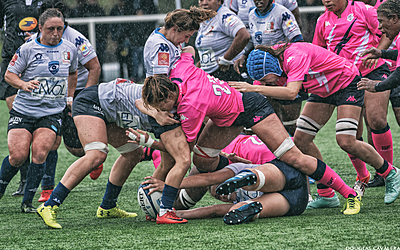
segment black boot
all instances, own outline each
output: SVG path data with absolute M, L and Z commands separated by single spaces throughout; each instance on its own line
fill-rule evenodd
M 21 180 L 20 183 L 20 184 L 16 192 L 15 192 L 11 195 L 15 197 L 23 196 L 24 194 L 25 189 L 26 185 L 26 178 L 25 180 Z
M 385 186 L 385 183 L 384 178 L 376 173 L 375 172 L 374 179 L 370 180 L 368 183 L 368 187 L 374 187 Z

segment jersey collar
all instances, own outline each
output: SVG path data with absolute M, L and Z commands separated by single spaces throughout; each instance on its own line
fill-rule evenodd
M 268 16 L 274 8 L 275 7 L 275 3 L 273 3 L 270 10 L 269 10 L 264 14 L 260 14 L 260 13 L 256 7 L 255 12 L 255 13 L 258 18 L 264 18 Z

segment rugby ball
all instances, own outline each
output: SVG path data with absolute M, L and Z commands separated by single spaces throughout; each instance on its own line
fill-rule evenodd
M 138 189 L 137 196 L 138 202 L 140 207 L 144 213 L 152 218 L 156 218 L 158 213 L 159 213 L 162 194 L 163 193 L 158 191 L 156 192 L 155 192 L 150 195 L 148 193 L 153 189 L 142 189 L 145 187 L 149 185 L 150 184 L 141 184 Z

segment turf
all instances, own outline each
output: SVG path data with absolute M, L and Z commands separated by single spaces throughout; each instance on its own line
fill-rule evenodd
M 122 189 L 118 203 L 122 209 L 139 213 L 138 217 L 126 219 L 96 219 L 96 208 L 100 205 L 112 164 L 119 154 L 112 148 L 104 165 L 103 174 L 95 181 L 87 177 L 72 191 L 61 207 L 58 222 L 63 226 L 62 230 L 49 230 L 35 214 L 21 214 L 20 209 L 21 198 L 15 198 L 10 195 L 18 188 L 19 173 L 10 183 L 4 196 L 0 201 L 0 249 L 349 249 L 377 249 L 386 247 L 392 249 L 400 249 L 399 233 L 400 209 L 400 200 L 396 200 L 393 204 L 385 205 L 383 201 L 384 195 L 384 187 L 366 189 L 362 209 L 359 214 L 351 216 L 342 215 L 339 208 L 315 210 L 308 210 L 300 216 L 265 219 L 261 219 L 251 223 L 233 226 L 225 225 L 221 218 L 202 220 L 190 220 L 186 225 L 157 225 L 146 220 L 137 203 L 136 191 L 144 176 L 151 175 L 154 168 L 150 161 L 138 164 Z M 321 130 L 316 139 L 316 144 L 320 149 L 326 163 L 339 173 L 348 185 L 353 185 L 355 180 L 355 172 L 346 153 L 340 150 L 335 141 L 335 122 L 332 118 L 327 125 Z M 0 103 L 0 160 L 8 155 L 6 131 L 7 131 L 8 112 L 4 101 Z M 62 145 L 59 150 L 59 156 L 56 174 L 56 182 L 58 182 L 67 168 L 75 159 Z M 399 153 L 400 131 L 390 107 L 388 118 L 392 129 L 395 153 Z M 199 207 L 218 203 L 209 194 L 195 206 Z M 400 166 L 400 158 L 395 154 L 393 163 Z M 39 190 L 35 197 L 33 205 L 38 206 Z M 312 185 L 312 192 L 316 193 L 316 186 Z M 344 198 L 340 197 L 341 204 L 344 205 Z M 373 175 L 373 168 L 368 167 Z

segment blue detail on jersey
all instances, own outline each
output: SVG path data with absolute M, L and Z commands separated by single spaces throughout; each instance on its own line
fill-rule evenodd
M 48 65 L 48 68 L 50 72 L 54 75 L 58 73 L 60 65 L 59 66 L 59 61 L 50 61 Z
M 257 31 L 255 34 L 255 40 L 260 44 L 262 44 L 262 32 L 261 31 Z
M 229 13 L 222 16 L 222 21 L 223 23 L 225 19 L 232 15 L 234 15 Z
M 161 51 L 162 52 L 168 52 L 169 50 L 169 48 L 167 44 L 160 44 L 159 48 L 157 52 Z
M 79 35 L 76 39 L 75 37 L 75 46 L 78 47 L 85 42 L 85 39 L 80 37 Z
M 246 4 L 247 2 L 247 0 L 242 0 L 242 4 Z
M 53 125 L 51 125 L 51 127 L 56 133 L 58 131 L 56 127 Z
M 255 11 L 255 13 L 258 18 L 262 18 L 261 19 L 266 17 L 271 13 L 275 6 L 275 4 L 273 3 L 271 8 L 265 13 L 261 14 L 258 10 L 257 8 Z
M 38 54 L 34 55 L 35 60 L 41 60 L 42 58 L 42 54 L 40 53 L 36 53 Z
M 201 41 L 203 37 L 203 34 L 201 34 L 198 39 L 197 44 L 197 46 L 200 46 L 201 45 Z
M 20 55 L 20 51 L 21 47 L 20 47 L 16 50 L 15 55 L 16 53 L 19 57 Z
M 250 7 L 248 12 L 250 13 L 252 10 L 256 8 L 257 7 Z
M 289 13 L 287 12 L 286 12 L 282 14 L 282 21 L 285 21 L 290 19 L 291 17 Z

